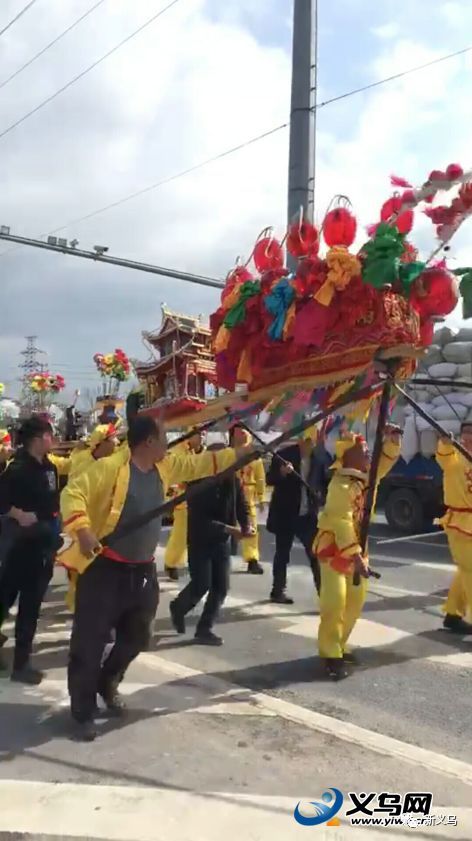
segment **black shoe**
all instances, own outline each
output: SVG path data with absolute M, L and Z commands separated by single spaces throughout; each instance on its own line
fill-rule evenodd
M 4 646 L 8 640 L 8 636 L 1 632 L 0 633 L 0 648 Z
M 450 614 L 446 614 L 443 623 L 444 628 L 454 633 L 461 635 L 472 635 L 472 624 L 465 621 L 462 617 L 455 615 Z
M 175 607 L 175 601 L 172 601 L 169 606 L 170 614 L 172 623 L 175 629 L 178 634 L 185 634 L 186 631 L 185 618 L 183 615 L 179 614 Z
M 167 567 L 166 566 L 165 571 L 169 579 L 174 581 L 178 581 L 179 579 L 179 569 L 177 568 L 171 568 Z
M 34 668 L 29 665 L 27 665 L 22 668 L 14 668 L 11 674 L 11 681 L 22 683 L 29 685 L 38 685 L 42 682 L 44 675 L 42 671 Z
M 218 647 L 223 645 L 223 639 L 215 634 L 211 630 L 203 631 L 197 631 L 194 638 L 195 643 L 210 646 Z
M 270 595 L 271 602 L 278 604 L 282 604 L 289 605 L 294 604 L 294 600 L 290 597 L 287 596 L 284 592 L 280 593 L 276 593 L 272 592 Z
M 83 722 L 79 722 L 74 719 L 72 723 L 71 739 L 80 742 L 91 742 L 95 740 L 97 736 L 97 730 L 93 721 L 93 720 Z
M 353 665 L 360 665 L 360 660 L 358 656 L 355 652 L 349 651 L 345 652 L 344 651 L 343 658 L 344 662 Z
M 247 573 L 254 575 L 260 575 L 264 574 L 264 570 L 261 564 L 256 560 L 250 560 L 247 565 Z
M 325 664 L 325 670 L 328 677 L 332 680 L 336 682 L 347 678 L 349 674 L 344 664 L 344 660 L 340 658 L 338 659 L 326 659 Z
M 125 715 L 127 711 L 127 707 L 125 702 L 118 690 L 118 685 L 112 682 L 108 684 L 103 684 L 99 686 L 98 693 L 103 700 L 110 715 L 114 717 L 121 717 Z

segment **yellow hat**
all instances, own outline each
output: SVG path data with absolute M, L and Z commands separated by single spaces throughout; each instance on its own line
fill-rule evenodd
M 89 438 L 87 443 L 92 452 L 103 442 L 111 438 L 115 438 L 117 433 L 116 428 L 113 424 L 101 424 L 94 429 Z
M 335 447 L 335 453 L 336 459 L 332 466 L 332 469 L 337 469 L 343 467 L 343 459 L 345 454 L 359 444 L 366 442 L 362 435 L 355 434 L 351 432 L 345 435 L 336 442 Z

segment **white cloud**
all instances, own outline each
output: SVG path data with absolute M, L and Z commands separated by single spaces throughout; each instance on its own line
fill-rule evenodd
M 451 28 L 463 28 L 467 23 L 467 19 L 470 13 L 470 8 L 466 9 L 465 3 L 458 2 L 458 0 L 451 0 L 442 4 L 440 8 L 440 13 L 443 18 Z
M 380 39 L 385 40 L 389 40 L 397 37 L 400 31 L 400 27 L 398 23 L 393 21 L 384 24 L 373 27 L 371 30 L 374 35 Z

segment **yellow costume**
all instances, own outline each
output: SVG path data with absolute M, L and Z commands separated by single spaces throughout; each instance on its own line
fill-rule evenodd
M 353 584 L 353 556 L 361 554 L 360 533 L 368 475 L 355 470 L 342 467 L 342 459 L 345 452 L 358 443 L 354 435 L 336 444 L 337 460 L 333 466 L 334 474 L 329 485 L 326 503 L 318 521 L 318 530 L 314 545 L 314 551 L 320 562 L 321 582 L 320 605 L 320 622 L 318 635 L 319 653 L 322 658 L 338 659 L 343 657 L 348 639 L 361 612 L 367 593 L 367 579 L 361 577 L 359 586 Z M 390 441 L 385 441 L 378 471 L 378 483 L 387 474 L 398 458 L 400 446 Z
M 185 502 L 175 506 L 173 513 L 173 522 L 170 535 L 165 549 L 164 562 L 165 569 L 178 569 L 185 566 L 187 555 L 187 528 L 188 516 L 187 503 Z M 181 454 L 187 454 L 191 452 L 188 441 L 184 441 L 173 448 L 176 453 Z M 169 488 L 168 497 L 177 496 L 185 492 L 185 485 L 181 484 Z
M 463 617 L 472 610 L 472 466 L 449 442 L 439 441 L 436 455 L 436 459 L 443 471 L 444 500 L 447 510 L 440 522 L 447 535 L 450 551 L 457 568 L 443 610 L 446 614 Z
M 254 534 L 248 537 L 243 538 L 241 542 L 243 559 L 247 562 L 260 560 L 258 525 L 257 506 L 265 502 L 266 484 L 266 480 L 264 466 L 261 459 L 257 459 L 238 472 L 239 477 L 246 502 L 248 507 L 250 524 L 254 530 Z
M 96 461 L 94 454 L 97 447 L 103 442 L 116 436 L 116 429 L 114 425 L 110 424 L 99 424 L 93 431 L 87 440 L 76 445 L 70 456 L 69 481 L 73 481 L 81 472 L 89 469 Z M 75 596 L 77 581 L 77 573 L 69 569 L 69 585 L 65 600 L 67 606 L 72 613 L 75 611 Z
M 61 554 L 61 564 L 82 574 L 94 560 L 81 554 L 78 542 L 74 539 L 78 530 L 89 527 L 99 540 L 113 532 L 121 515 L 128 491 L 130 472 L 130 452 L 128 447 L 121 447 L 111 456 L 98 461 L 87 470 L 82 472 L 72 481 L 68 483 L 61 496 L 61 507 L 64 529 L 73 539 L 72 545 Z M 171 485 L 194 481 L 220 472 L 233 464 L 236 458 L 234 449 L 226 449 L 218 452 L 206 452 L 198 455 L 184 454 L 172 450 L 156 465 L 166 493 Z

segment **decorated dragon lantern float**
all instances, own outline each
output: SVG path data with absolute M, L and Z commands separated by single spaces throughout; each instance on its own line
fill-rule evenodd
M 347 197 L 337 196 L 318 228 L 301 216 L 291 223 L 283 241 L 277 240 L 270 229 L 263 230 L 246 265 L 237 265 L 228 274 L 218 310 L 210 317 L 219 387 L 231 392 L 246 389 L 254 401 L 275 395 L 288 386 L 311 389 L 355 378 L 372 368 L 374 359 L 399 359 L 399 376 L 410 376 L 423 349 L 431 343 L 434 321 L 451 313 L 459 300 L 458 282 L 439 252 L 447 250 L 449 241 L 472 210 L 472 173 L 464 173 L 459 164 L 452 164 L 444 171 L 434 170 L 421 188 L 415 189 L 403 179 L 391 176 L 395 192 L 382 205 L 377 222 L 368 228 L 365 242 L 354 248 L 359 239 L 359 227 Z M 422 211 L 435 224 L 438 246 L 428 258 L 422 261 L 409 237 L 418 211 Z M 472 294 L 472 273 L 465 269 L 454 272 L 462 276 L 461 293 L 467 300 Z M 437 194 L 456 187 L 451 203 L 432 206 Z M 294 266 L 290 272 L 285 265 L 284 244 Z

